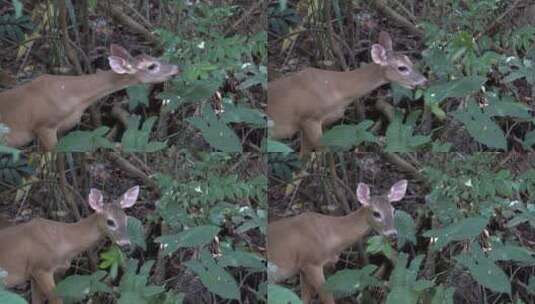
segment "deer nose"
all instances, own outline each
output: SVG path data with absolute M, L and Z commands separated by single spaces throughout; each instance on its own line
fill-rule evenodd
M 122 239 L 124 240 L 119 240 L 116 242 L 118 246 L 119 246 L 123 249 L 127 250 L 128 251 L 130 249 L 131 243 L 129 240 L 126 240 Z
M 181 73 L 183 69 L 183 66 L 179 64 L 180 65 L 174 65 L 173 70 L 173 74 L 175 75 Z
M 389 230 L 388 230 L 384 232 L 384 236 L 391 240 L 397 240 L 397 230 L 393 229 Z

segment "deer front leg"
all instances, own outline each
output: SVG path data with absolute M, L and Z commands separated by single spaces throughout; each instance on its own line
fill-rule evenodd
M 318 292 L 320 299 L 323 304 L 335 304 L 334 298 L 332 294 L 323 289 L 322 287 L 325 281 L 323 270 L 323 265 L 309 265 L 311 266 L 306 266 L 303 270 L 304 275 L 307 282 Z
M 31 292 L 32 304 L 44 304 L 46 300 L 46 298 L 37 284 L 37 282 L 33 279 L 31 279 Z
M 35 131 L 37 138 L 38 138 L 40 143 L 45 151 L 52 151 L 57 143 L 58 139 L 57 138 L 57 128 L 41 127 Z
M 322 126 L 321 121 L 312 120 L 308 120 L 302 124 L 302 131 L 301 152 L 301 156 L 305 155 L 313 150 L 317 150 L 321 148 Z
M 62 299 L 54 294 L 54 290 L 55 286 L 54 277 L 52 272 L 40 271 L 36 271 L 32 276 L 32 284 L 34 280 L 37 285 L 36 286 L 48 301 L 49 304 L 63 304 Z
M 314 290 L 311 285 L 307 282 L 306 278 L 304 275 L 301 271 L 300 275 L 301 297 L 303 304 L 309 304 L 312 299 L 313 294 L 314 296 Z

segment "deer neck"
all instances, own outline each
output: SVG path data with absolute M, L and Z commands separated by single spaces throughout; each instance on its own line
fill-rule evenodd
M 99 217 L 102 216 L 94 212 L 94 214 L 75 223 L 67 224 L 63 232 L 63 240 L 66 245 L 64 256 L 71 258 L 85 251 L 94 245 L 106 236 L 104 234 L 99 226 Z
M 371 63 L 363 67 L 351 71 L 343 72 L 338 82 L 338 88 L 344 100 L 349 99 L 351 103 L 353 98 L 355 98 L 366 95 L 388 82 L 388 81 L 385 77 L 383 67 L 375 63 Z
M 360 239 L 367 235 L 371 230 L 366 217 L 368 216 L 366 208 L 361 207 L 357 210 L 345 216 L 338 217 L 335 227 L 334 227 L 336 235 L 337 234 L 335 247 L 337 252 L 341 251 L 350 246 Z
M 125 74 L 118 74 L 110 70 L 106 71 L 100 71 L 94 74 L 76 77 L 74 86 L 72 86 L 76 91 L 75 93 L 80 104 L 86 107 L 103 97 L 132 85 L 139 83 L 139 81 L 133 75 Z

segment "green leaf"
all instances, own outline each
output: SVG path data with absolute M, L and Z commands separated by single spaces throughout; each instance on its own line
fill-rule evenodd
M 431 304 L 454 304 L 453 297 L 454 297 L 455 289 L 451 287 L 445 288 L 442 286 L 438 286 L 436 287 L 435 288 L 435 293 L 432 299 L 432 300 Z
M 152 128 L 158 117 L 155 116 L 147 118 L 143 124 L 140 124 L 141 120 L 141 116 L 133 115 L 128 117 L 127 124 L 127 129 L 124 134 L 121 140 L 122 145 L 125 152 L 143 152 L 150 153 L 165 149 L 168 145 L 164 142 L 160 142 L 156 141 L 149 142 Z
M 485 77 L 479 76 L 469 76 L 441 84 L 433 85 L 429 87 L 426 91 L 424 95 L 425 102 L 429 105 L 436 104 L 441 102 L 445 99 L 451 97 L 464 97 L 480 89 L 481 87 L 487 80 Z
M 386 132 L 386 139 L 385 152 L 413 152 L 417 150 L 419 146 L 423 145 L 431 141 L 431 136 L 413 136 L 413 127 L 408 124 L 403 124 L 402 120 L 402 116 L 400 112 L 396 110 L 396 113 Z
M 215 261 L 210 255 L 208 251 L 204 250 L 201 253 L 199 261 L 191 260 L 185 263 L 189 270 L 197 274 L 205 287 L 210 291 L 226 299 L 239 299 L 240 295 L 239 287 L 234 278 L 223 268 L 215 262 Z
M 232 266 L 233 267 L 243 267 L 247 268 L 251 271 L 258 272 L 265 272 L 266 268 L 265 263 L 265 259 L 258 255 L 254 253 L 248 252 L 241 250 L 223 250 L 222 255 L 220 259 L 218 264 L 224 267 Z
M 525 119 L 531 119 L 532 117 L 529 107 L 522 103 L 516 101 L 510 96 L 505 96 L 500 99 L 496 93 L 493 92 L 485 94 L 488 100 L 488 106 L 484 108 L 484 110 L 488 116 L 493 117 L 511 117 Z
M 16 294 L 0 288 L 0 303 L 13 304 L 27 304 L 26 300 L 23 298 Z
M 532 150 L 534 145 L 535 145 L 535 130 L 526 134 L 523 143 L 523 147 L 527 150 Z
M 423 236 L 427 237 L 435 238 L 434 249 L 440 249 L 452 241 L 458 241 L 467 239 L 471 239 L 479 235 L 486 226 L 488 222 L 488 219 L 481 217 L 472 217 L 463 219 L 458 222 L 450 224 L 450 225 L 440 229 L 434 229 L 426 231 Z
M 264 114 L 258 110 L 249 108 L 241 105 L 235 105 L 231 102 L 225 102 L 223 105 L 225 110 L 222 114 L 221 118 L 222 122 L 227 124 L 232 123 L 246 123 L 254 126 L 260 128 L 265 128 L 266 126 L 265 114 Z
M 407 240 L 416 245 L 416 226 L 411 216 L 407 213 L 401 210 L 396 210 L 395 217 L 394 222 L 395 220 L 395 226 L 398 232 L 398 238 L 397 242 L 400 249 L 403 246 Z
M 138 107 L 141 104 L 145 106 L 149 106 L 149 99 L 148 97 L 149 93 L 147 88 L 145 84 L 141 84 L 139 85 L 135 85 L 127 87 L 126 90 L 129 100 L 128 104 L 131 111 Z
M 233 130 L 226 125 L 223 120 L 220 120 L 215 114 L 211 106 L 208 103 L 203 109 L 201 117 L 191 117 L 187 119 L 188 122 L 200 130 L 203 137 L 213 148 L 225 152 L 242 152 L 242 148 L 240 140 Z
M 491 259 L 489 259 L 482 254 L 471 255 L 467 254 L 461 254 L 454 258 L 459 262 L 459 263 L 467 268 L 474 279 L 483 286 L 497 292 L 511 294 L 511 285 L 508 277 L 503 270 L 496 265 Z
M 274 140 L 270 138 L 267 138 L 266 143 L 266 149 L 263 149 L 269 153 L 290 153 L 294 152 L 294 150 L 285 144 L 281 142 Z
M 302 304 L 302 302 L 298 296 L 291 290 L 281 286 L 273 284 L 269 284 L 268 287 L 268 296 L 267 294 L 268 299 L 267 304 Z
M 55 149 L 58 152 L 95 152 L 98 148 L 114 149 L 114 145 L 104 136 L 108 133 L 109 129 L 110 128 L 102 126 L 92 131 L 74 131 L 70 132 L 65 136 L 61 138 Z
M 86 298 L 97 292 L 112 293 L 112 289 L 100 281 L 106 276 L 106 271 L 97 271 L 90 275 L 72 275 L 67 277 L 58 284 L 55 289 L 55 293 L 63 298 L 64 302 L 69 303 L 73 303 L 82 302 Z
M 169 235 L 164 235 L 157 238 L 155 242 L 161 243 L 164 247 L 164 254 L 171 254 L 179 248 L 186 247 L 193 247 L 202 246 L 211 242 L 218 233 L 219 233 L 220 229 L 219 227 L 211 225 L 201 225 L 183 231 L 177 234 Z
M 127 229 L 129 238 L 133 244 L 140 246 L 143 250 L 147 250 L 145 239 L 144 231 L 142 222 L 138 219 L 137 218 L 128 216 L 127 225 Z
M 410 290 L 406 288 L 397 286 L 393 286 L 392 290 L 388 295 L 386 300 L 386 304 L 417 304 L 418 296 Z
M 338 297 L 345 297 L 354 294 L 358 291 L 360 291 L 369 286 L 378 286 L 379 282 L 372 274 L 378 267 L 374 265 L 368 265 L 359 270 L 349 269 L 342 270 L 329 277 L 322 287 L 334 293 Z
M 511 261 L 521 263 L 528 265 L 535 265 L 535 252 L 528 248 L 524 247 L 517 246 L 511 245 L 505 245 L 496 248 L 492 248 L 492 249 L 488 251 L 488 257 L 493 261 Z
M 328 146 L 337 150 L 348 150 L 355 146 L 357 146 L 364 142 L 375 142 L 376 138 L 373 134 L 367 131 L 373 124 L 373 121 L 369 120 L 365 120 L 357 125 L 338 125 L 329 130 L 322 136 L 321 141 L 323 145 Z
M 479 108 L 473 100 L 469 102 L 466 110 L 458 110 L 452 115 L 459 121 L 464 124 L 471 136 L 477 141 L 491 148 L 506 150 L 507 146 L 507 142 L 503 130 L 485 113 Z

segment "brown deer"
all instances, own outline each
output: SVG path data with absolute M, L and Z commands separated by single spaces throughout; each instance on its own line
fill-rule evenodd
M 43 75 L 28 83 L 7 91 L 0 93 L 0 123 L 6 125 L 10 129 L 6 139 L 7 145 L 13 147 L 22 147 L 37 138 L 45 150 L 52 150 L 58 141 L 57 136 L 71 129 L 80 122 L 83 112 L 92 104 L 101 98 L 114 92 L 135 84 L 164 82 L 173 76 L 179 74 L 179 67 L 144 54 L 133 57 L 123 48 L 117 45 L 111 45 L 110 54 L 108 58 L 111 70 L 98 72 L 90 75 L 72 76 Z
M 390 191 L 387 195 L 370 197 L 369 186 L 360 182 L 357 189 L 357 198 L 363 207 L 345 216 L 331 216 L 310 212 L 273 222 L 268 225 L 267 244 L 268 266 L 268 282 L 273 283 L 278 283 L 300 273 L 301 296 L 304 304 L 310 303 L 314 293 L 318 293 L 323 304 L 335 304 L 332 294 L 322 288 L 325 281 L 323 269 L 326 264 L 337 262 L 341 252 L 372 231 L 392 238 L 398 234 L 394 226 L 394 209 L 391 203 L 399 201 L 404 197 L 407 187 L 407 180 L 400 180 L 391 187 Z
M 127 216 L 123 210 L 134 205 L 139 193 L 139 186 L 135 186 L 127 191 L 118 201 L 111 203 L 104 203 L 102 194 L 99 190 L 91 189 L 88 199 L 89 205 L 96 213 L 75 223 L 62 223 L 39 218 L 26 223 L 5 228 L 0 230 L 0 268 L 8 272 L 5 283 L 8 288 L 31 280 L 32 304 L 44 304 L 47 299 L 50 304 L 62 304 L 63 300 L 54 294 L 55 283 L 54 278 L 54 273 L 60 270 L 68 269 L 73 258 L 81 253 L 94 246 L 107 236 L 120 246 L 129 246 L 130 242 L 127 232 Z
M 270 135 L 276 139 L 289 138 L 301 130 L 301 152 L 305 153 L 321 147 L 320 141 L 323 131 L 323 127 L 335 122 L 343 117 L 345 109 L 355 98 L 363 96 L 388 83 L 396 83 L 408 88 L 412 88 L 425 84 L 427 80 L 422 74 L 413 68 L 413 64 L 407 56 L 394 53 L 390 35 L 382 31 L 379 36 L 379 44 L 372 45 L 371 51 L 372 63 L 356 70 L 343 72 L 308 68 L 290 76 L 273 81 L 268 84 L 268 92 L 267 113 L 271 120 Z

